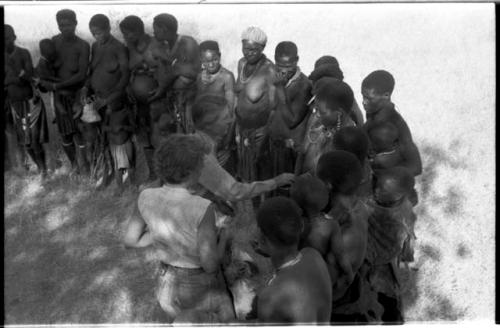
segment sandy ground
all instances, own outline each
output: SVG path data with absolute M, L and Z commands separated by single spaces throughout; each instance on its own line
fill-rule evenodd
M 337 57 L 360 105 L 360 81 L 372 70 L 383 68 L 393 73 L 397 81 L 393 99 L 409 125 L 422 156 L 424 168 L 417 186 L 420 196 L 417 224 L 416 265 L 420 270 L 407 273 L 404 286 L 405 314 L 408 321 L 432 321 L 493 320 L 494 309 L 495 217 L 495 17 L 493 4 L 388 4 L 379 4 L 218 6 L 160 5 L 148 6 L 74 5 L 79 21 L 77 32 L 88 41 L 93 40 L 87 27 L 89 18 L 99 11 L 112 17 L 112 31 L 120 39 L 118 24 L 121 18 L 133 12 L 144 19 L 147 31 L 151 32 L 152 19 L 158 12 L 171 12 L 180 19 L 180 32 L 195 36 L 199 41 L 210 38 L 221 41 L 222 64 L 234 71 L 241 54 L 239 35 L 246 26 L 257 25 L 268 33 L 269 40 L 265 53 L 272 59 L 276 42 L 293 39 L 299 47 L 300 65 L 306 74 L 310 73 L 316 59 L 323 54 L 331 54 Z M 132 191 L 120 199 L 111 197 L 111 190 L 97 195 L 83 183 L 69 182 L 60 171 L 43 189 L 34 175 L 24 178 L 7 174 L 5 186 L 5 317 L 7 323 L 153 322 L 162 320 L 153 296 L 154 266 L 147 251 L 126 251 L 119 242 L 122 226 L 133 206 L 135 196 Z M 6 6 L 6 22 L 15 28 L 19 44 L 32 52 L 34 61 L 38 60 L 37 40 L 58 33 L 54 18 L 61 5 L 36 6 L 32 4 Z M 48 147 L 53 155 L 60 155 L 57 135 Z M 222 22 L 238 22 L 232 29 Z M 55 160 L 50 167 L 57 167 Z

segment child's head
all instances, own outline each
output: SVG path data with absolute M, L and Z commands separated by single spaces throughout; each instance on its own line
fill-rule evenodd
M 310 174 L 305 174 L 296 178 L 296 179 L 290 190 L 290 196 L 299 206 L 304 212 L 304 216 L 311 218 L 318 214 L 327 206 L 329 198 L 329 192 L 325 184 L 319 179 Z
M 208 40 L 200 43 L 200 56 L 201 62 L 203 69 L 206 69 L 209 74 L 214 74 L 218 72 L 220 68 L 220 61 L 221 55 L 217 41 Z
M 333 141 L 335 149 L 347 151 L 355 155 L 361 163 L 364 163 L 368 153 L 368 149 L 369 141 L 368 137 L 362 128 L 353 126 L 341 128 L 335 135 Z
M 395 83 L 394 77 L 388 72 L 384 70 L 378 70 L 369 74 L 362 82 L 363 106 L 368 114 L 375 113 L 391 101 L 391 96 L 394 89 Z
M 39 43 L 39 47 L 41 55 L 49 61 L 51 61 L 55 60 L 56 54 L 56 50 L 54 42 L 50 39 L 45 38 L 47 39 L 42 39 Z
M 413 176 L 405 167 L 392 167 L 394 168 L 376 171 L 374 179 L 374 198 L 377 203 L 384 206 L 390 206 L 400 200 L 404 197 L 409 195 L 413 188 L 415 181 Z
M 350 112 L 354 99 L 352 89 L 344 82 L 334 79 L 328 79 L 321 87 L 317 88 L 315 102 L 320 118 L 322 124 L 327 127 L 333 127 L 337 124 L 339 119 L 341 119 L 342 115 L 346 115 Z
M 300 213 L 300 209 L 295 202 L 288 198 L 279 196 L 267 199 L 262 203 L 257 212 L 257 223 L 264 240 L 263 251 L 272 256 L 272 249 L 283 248 L 297 247 L 303 227 L 303 222 Z
M 363 176 L 362 168 L 360 163 L 356 156 L 349 152 L 341 150 L 335 150 L 337 151 L 328 152 L 324 154 L 319 158 L 316 170 L 317 176 L 331 189 L 331 193 L 336 194 L 352 195 L 356 192 L 362 180 Z
M 157 175 L 163 182 L 176 185 L 185 183 L 189 186 L 196 184 L 200 174 L 203 163 L 203 159 L 207 151 L 207 147 L 200 138 L 193 135 L 172 134 L 159 146 L 155 153 L 155 170 Z
M 370 140 L 372 150 L 376 153 L 384 152 L 392 150 L 395 146 L 397 142 L 399 135 L 397 128 L 391 123 L 387 122 L 379 122 L 381 123 L 376 123 L 373 127 L 369 129 L 368 133 Z

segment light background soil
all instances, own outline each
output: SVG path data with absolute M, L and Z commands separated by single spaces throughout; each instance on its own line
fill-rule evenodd
M 494 287 L 495 97 L 495 37 L 493 4 L 377 4 L 269 5 L 71 5 L 78 15 L 77 33 L 88 41 L 92 40 L 87 27 L 90 17 L 97 12 L 110 16 L 115 36 L 122 39 L 117 27 L 120 20 L 128 14 L 135 14 L 143 18 L 148 32 L 152 30 L 152 19 L 156 13 L 169 12 L 178 17 L 180 33 L 190 34 L 200 41 L 210 38 L 220 41 L 223 65 L 235 72 L 237 60 L 241 57 L 240 34 L 246 26 L 257 25 L 267 32 L 269 41 L 265 53 L 273 60 L 274 46 L 282 40 L 292 40 L 299 46 L 300 67 L 308 75 L 317 57 L 327 54 L 336 56 L 359 104 L 361 80 L 374 69 L 386 69 L 395 75 L 396 85 L 393 100 L 409 125 L 422 156 L 424 172 L 417 182 L 421 201 L 417 208 L 417 260 L 419 271 L 406 276 L 405 313 L 409 321 L 476 320 L 494 320 Z M 12 177 L 6 180 L 5 211 L 5 298 L 7 323 L 118 322 L 148 322 L 158 320 L 150 285 L 154 283 L 152 270 L 141 268 L 148 260 L 147 251 L 123 251 L 118 241 L 121 225 L 134 201 L 132 194 L 119 200 L 91 193 L 82 186 L 67 183 L 61 176 L 40 191 L 35 176 L 25 181 Z M 19 45 L 31 50 L 35 64 L 38 59 L 37 41 L 58 33 L 54 14 L 65 5 L 6 5 L 4 21 L 16 30 Z

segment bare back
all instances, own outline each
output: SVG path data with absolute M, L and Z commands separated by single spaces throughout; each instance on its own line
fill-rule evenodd
M 325 263 L 320 254 L 315 250 L 311 248 L 305 248 L 301 250 L 302 258 L 297 264 L 283 269 L 277 273 L 276 278 L 258 295 L 258 313 L 259 321 L 267 323 L 328 323 L 330 319 L 332 299 L 332 289 L 329 274 Z

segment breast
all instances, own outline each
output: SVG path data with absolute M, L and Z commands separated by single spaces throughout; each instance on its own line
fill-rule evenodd
M 257 103 L 263 96 L 266 92 L 267 86 L 266 81 L 264 77 L 255 77 L 247 83 L 245 85 L 242 91 L 243 92 L 246 99 L 252 103 Z

